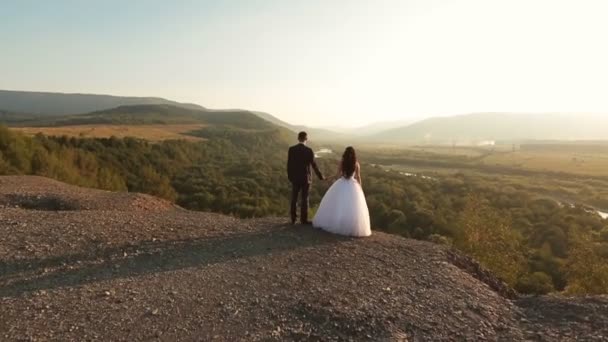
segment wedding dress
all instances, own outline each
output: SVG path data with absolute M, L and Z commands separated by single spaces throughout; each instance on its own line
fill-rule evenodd
M 330 187 L 322 199 L 318 209 L 313 220 L 313 226 L 332 233 L 349 236 L 362 237 L 371 235 L 370 218 L 365 196 L 361 186 L 354 176 L 348 177 L 342 176 Z

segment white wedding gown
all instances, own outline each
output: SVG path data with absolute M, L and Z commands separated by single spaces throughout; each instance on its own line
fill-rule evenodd
M 348 178 L 340 177 L 328 190 L 324 196 L 313 220 L 313 226 L 332 233 L 349 236 L 362 237 L 371 235 L 370 220 L 369 213 L 366 201 L 361 185 L 352 177 Z

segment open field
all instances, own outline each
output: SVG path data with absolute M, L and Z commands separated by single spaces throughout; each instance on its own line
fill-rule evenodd
M 476 158 L 484 155 L 492 151 L 505 151 L 512 147 L 500 146 L 459 146 L 437 145 L 393 145 L 377 144 L 361 142 L 362 143 L 357 142 L 355 145 L 356 148 L 362 150 L 381 150 L 386 155 L 401 155 L 405 152 L 408 153 L 435 154 L 444 156 L 468 158 Z
M 562 148 L 564 149 L 542 148 L 537 148 L 523 149 L 507 153 L 492 153 L 487 155 L 481 160 L 484 164 L 493 165 L 499 165 L 530 170 L 561 172 L 583 175 L 598 176 L 608 176 L 608 145 L 603 150 L 595 148 L 583 149 L 585 148 L 576 149 Z
M 198 130 L 206 125 L 201 124 L 173 124 L 169 125 L 82 125 L 51 127 L 14 127 L 13 130 L 19 131 L 29 135 L 33 135 L 40 133 L 50 136 L 64 136 L 87 138 L 105 138 L 113 136 L 118 138 L 131 137 L 139 138 L 154 141 L 158 141 L 176 139 L 182 139 L 190 141 L 201 141 L 205 139 L 190 135 L 186 133 Z
M 366 145 L 362 150 L 364 154 L 376 160 L 370 162 L 385 165 L 405 164 L 409 166 L 438 168 L 441 172 L 447 169 L 457 170 L 462 169 L 479 169 L 483 171 L 493 171 L 497 168 L 525 172 L 543 172 L 567 174 L 595 177 L 608 177 L 608 143 L 597 142 L 588 144 L 566 143 L 557 143 L 545 144 L 541 143 L 514 145 L 506 144 L 502 145 L 477 147 L 455 146 L 405 146 L 401 148 L 380 148 Z

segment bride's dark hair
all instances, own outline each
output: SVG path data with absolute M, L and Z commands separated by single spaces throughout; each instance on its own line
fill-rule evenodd
M 345 150 L 342 157 L 342 174 L 347 178 L 352 177 L 355 171 L 357 162 L 357 158 L 355 150 L 353 147 L 349 146 Z

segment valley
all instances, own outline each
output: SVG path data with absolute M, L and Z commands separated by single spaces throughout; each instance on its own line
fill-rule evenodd
M 604 142 L 533 141 L 497 142 L 483 146 L 453 144 L 388 144 L 371 142 L 363 138 L 342 140 L 343 135 L 327 141 L 313 138 L 310 143 L 316 152 L 319 164 L 325 175 L 333 175 L 345 145 L 355 145 L 362 165 L 365 192 L 374 230 L 450 246 L 472 256 L 512 287 L 523 293 L 543 294 L 548 293 L 586 294 L 607 293 L 608 269 L 602 266 L 608 256 L 608 222 L 600 213 L 608 212 L 608 153 Z M 190 210 L 221 213 L 243 218 L 285 216 L 289 189 L 285 176 L 285 152 L 299 129 L 259 113 L 243 110 L 211 110 L 165 103 L 126 105 L 81 114 L 30 116 L 9 115 L 8 128 L 0 128 L 0 174 L 40 175 L 76 185 L 116 191 L 141 192 L 161 197 Z M 313 212 L 330 185 L 326 182 L 314 182 L 310 192 Z M 587 278 L 585 272 L 592 272 L 596 278 Z
M 592 143 L 576 143 L 555 142 L 539 144 L 533 143 L 518 145 L 517 150 L 513 149 L 513 145 L 500 145 L 489 147 L 412 146 L 401 149 L 387 149 L 367 147 L 361 151 L 368 161 L 389 170 L 394 170 L 406 175 L 416 174 L 421 176 L 465 174 L 475 177 L 483 178 L 498 185 L 524 189 L 552 199 L 558 202 L 574 203 L 586 205 L 602 213 L 608 208 L 608 173 L 608 144 L 600 142 Z
M 608 29 L 608 1 L 432 1 L 410 0 L 348 1 L 57 1 L 2 1 L 0 76 L 0 341 L 122 341 L 127 342 L 236 341 L 410 342 L 429 341 L 608 341 L 608 101 L 606 95 L 608 49 L 602 42 Z

